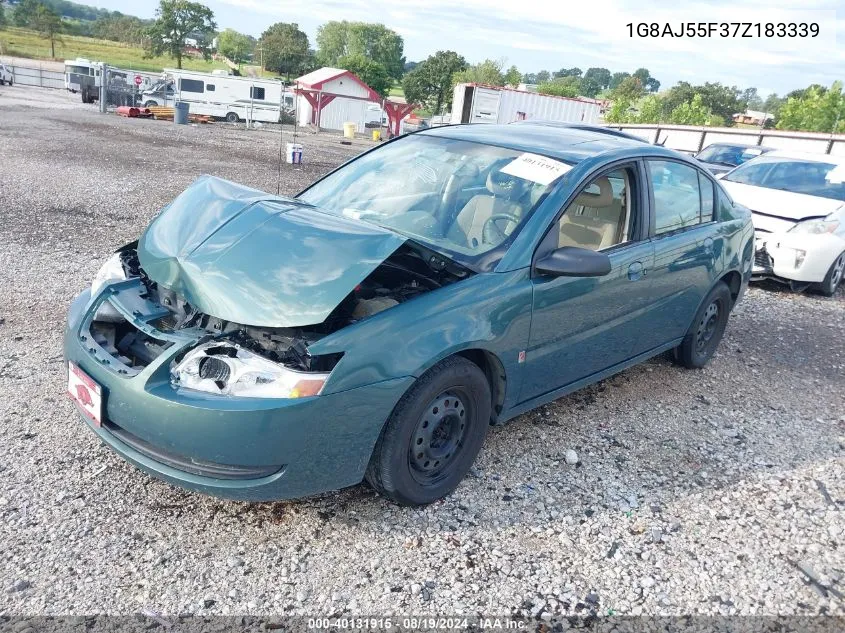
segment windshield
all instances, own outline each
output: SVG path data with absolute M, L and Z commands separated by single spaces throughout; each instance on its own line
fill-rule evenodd
M 723 179 L 728 181 L 797 193 L 845 201 L 845 165 L 797 159 L 779 158 L 768 159 L 762 158 L 736 168 Z
M 758 147 L 751 147 L 724 145 L 711 145 L 698 154 L 696 158 L 704 162 L 719 163 L 736 166 L 744 163 L 749 160 L 762 154 L 764 150 Z
M 491 270 L 539 203 L 570 166 L 557 160 L 496 146 L 440 137 L 410 135 L 390 143 L 347 164 L 301 193 L 299 199 L 339 215 L 364 220 L 395 231 L 419 242 L 477 271 Z

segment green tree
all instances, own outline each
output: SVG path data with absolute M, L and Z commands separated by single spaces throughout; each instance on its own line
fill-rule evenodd
M 41 3 L 36 0 L 22 0 L 14 9 L 12 12 L 12 23 L 18 27 L 29 27 L 35 16 L 37 10 Z
M 549 71 L 544 70 L 537 73 L 535 79 L 535 83 L 539 84 L 548 82 L 551 78 Z
M 631 76 L 630 73 L 624 72 L 617 72 L 612 74 L 611 80 L 608 87 L 611 91 L 615 90 L 624 80 Z
M 595 97 L 603 90 L 609 87 L 612 76 L 609 70 L 605 68 L 592 67 L 585 72 L 581 82 L 581 93 L 586 96 L 591 97 Z
M 740 100 L 745 102 L 748 109 L 761 110 L 764 106 L 764 101 L 759 95 L 756 87 L 750 87 L 741 92 Z
M 504 84 L 510 86 L 516 87 L 521 81 L 522 75 L 516 66 L 512 65 L 504 74 Z
M 385 67 L 381 64 L 361 54 L 354 54 L 342 57 L 338 61 L 338 65 L 342 68 L 351 71 L 376 92 L 383 97 L 387 96 L 389 90 L 393 83 L 393 79 Z
M 280 22 L 272 25 L 262 33 L 258 43 L 264 68 L 278 73 L 285 76 L 289 80 L 306 72 L 314 65 L 307 35 L 299 28 L 297 23 L 286 23 Z
M 495 60 L 487 59 L 480 63 L 469 67 L 457 73 L 453 76 L 453 84 L 462 83 L 477 83 L 486 84 L 494 86 L 503 86 L 505 79 L 502 70 L 504 64 L 502 60 Z
M 630 123 L 635 122 L 636 113 L 632 109 L 630 101 L 623 99 L 615 99 L 609 109 L 605 114 L 605 121 L 609 123 Z
M 318 28 L 316 41 L 318 49 L 317 56 L 318 63 L 325 66 L 343 66 L 339 63 L 341 58 L 353 56 L 362 56 L 380 64 L 388 73 L 391 78 L 400 81 L 405 71 L 404 43 L 402 37 L 395 32 L 381 24 L 373 24 L 361 22 L 337 21 L 329 21 Z
M 662 103 L 661 99 L 658 95 L 650 94 L 642 98 L 637 105 L 636 123 L 659 123 L 663 121 Z
M 842 92 L 842 82 L 836 81 L 829 89 L 819 86 L 812 86 L 806 89 L 801 97 L 790 97 L 780 109 L 777 125 L 777 129 L 808 131 L 830 133 L 840 133 L 845 131 L 845 96 Z
M 611 98 L 615 100 L 620 99 L 629 103 L 633 103 L 644 94 L 644 89 L 642 83 L 636 76 L 627 77 L 612 91 Z
M 703 125 L 707 124 L 713 114 L 703 103 L 701 94 L 695 94 L 690 102 L 686 102 L 679 105 L 670 113 L 669 120 L 670 123 L 682 125 Z
M 0 29 L 5 28 L 7 24 L 7 20 L 4 8 L 3 3 L 4 2 L 0 1 Z
M 91 26 L 90 35 L 99 38 L 134 45 L 145 45 L 147 40 L 146 32 L 152 21 L 146 21 L 137 17 L 117 14 L 98 18 Z
M 32 17 L 28 25 L 36 31 L 44 38 L 49 40 L 51 49 L 51 58 L 55 58 L 55 43 L 61 40 L 60 34 L 63 29 L 63 24 L 60 16 L 49 8 L 42 4 L 38 4 Z
M 764 101 L 762 107 L 763 111 L 771 114 L 777 119 L 781 108 L 786 100 L 780 97 L 775 93 L 771 93 Z
M 464 70 L 468 67 L 466 60 L 454 51 L 439 51 L 419 64 L 403 78 L 403 91 L 408 102 L 422 104 L 436 114 L 441 114 L 443 105 L 448 106 L 451 101 L 452 91 L 452 77 L 457 73 Z
M 185 45 L 185 40 L 188 36 L 195 35 L 199 36 L 200 43 L 199 47 L 206 59 L 211 59 L 207 41 L 217 29 L 212 10 L 202 4 L 185 0 L 160 0 L 160 5 L 156 12 L 156 19 L 146 32 L 149 38 L 147 53 L 152 56 L 167 54 L 176 61 L 176 67 L 181 69 Z
M 580 78 L 575 76 L 571 76 L 560 77 L 548 82 L 538 85 L 538 92 L 542 94 L 552 95 L 566 97 L 576 97 L 579 95 L 581 82 Z
M 255 47 L 255 39 L 245 34 L 241 33 L 229 28 L 218 34 L 218 40 L 217 51 L 239 65 L 247 61 L 250 57 Z
M 582 70 L 576 66 L 572 68 L 562 68 L 558 71 L 554 73 L 554 78 L 573 77 L 580 78 L 582 75 Z

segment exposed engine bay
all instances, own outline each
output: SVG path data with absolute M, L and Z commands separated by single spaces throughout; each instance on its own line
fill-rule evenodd
M 182 297 L 149 278 L 140 265 L 135 242 L 124 247 L 119 251 L 120 260 L 127 278 L 140 277 L 144 290 L 143 298 L 163 308 L 162 315 L 149 323 L 154 329 L 164 333 L 193 328 L 205 329 L 213 340 L 226 342 L 294 370 L 306 372 L 328 372 L 336 365 L 342 355 L 311 356 L 308 352 L 309 345 L 329 334 L 428 292 L 471 276 L 471 271 L 416 243 L 406 242 L 378 266 L 343 299 L 323 322 L 311 326 L 282 328 L 260 327 L 228 321 L 200 312 Z M 172 344 L 139 330 L 117 314 L 101 318 L 99 313 L 91 325 L 91 335 L 98 344 L 136 373 L 145 367 Z M 232 350 L 220 348 L 220 354 L 232 356 Z M 201 368 L 211 371 L 214 363 L 204 363 Z

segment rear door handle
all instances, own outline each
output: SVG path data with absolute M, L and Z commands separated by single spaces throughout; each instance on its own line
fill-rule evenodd
M 629 280 L 634 281 L 638 280 L 646 274 L 646 270 L 640 261 L 635 261 L 630 264 L 628 268 L 628 276 Z

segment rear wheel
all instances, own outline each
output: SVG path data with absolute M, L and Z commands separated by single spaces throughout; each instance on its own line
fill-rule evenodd
M 233 112 L 230 112 L 226 114 L 226 121 L 230 123 L 237 123 L 240 119 L 237 113 Z
M 675 358 L 683 365 L 688 368 L 700 368 L 705 366 L 717 349 L 725 330 L 732 305 L 732 300 L 729 288 L 725 283 L 720 281 L 714 287 L 703 301 L 683 341 L 675 350 Z
M 815 289 L 825 296 L 831 297 L 836 292 L 837 288 L 842 281 L 845 274 L 845 251 L 834 260 L 823 281 L 815 286 Z
M 147 108 L 156 107 L 160 104 L 153 100 L 149 100 L 144 103 L 144 107 Z
M 439 363 L 423 375 L 400 400 L 390 417 L 376 445 L 365 475 L 367 481 L 376 491 L 402 505 L 421 505 L 430 503 L 452 492 L 468 472 L 481 447 L 490 421 L 491 405 L 490 388 L 484 373 L 477 365 L 461 357 L 452 357 Z

